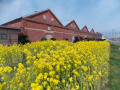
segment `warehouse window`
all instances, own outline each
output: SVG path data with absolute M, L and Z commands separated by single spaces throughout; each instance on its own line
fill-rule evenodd
M 9 37 L 8 36 L 7 34 L 0 34 L 0 40 L 5 40 Z
M 51 18 L 51 21 L 54 21 L 54 18 Z
M 43 19 L 45 20 L 47 18 L 46 15 L 43 15 Z
M 48 30 L 51 30 L 51 27 L 48 27 Z

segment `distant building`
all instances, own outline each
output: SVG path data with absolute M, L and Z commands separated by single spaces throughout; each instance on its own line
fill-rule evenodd
M 54 38 L 58 40 L 67 40 L 72 42 L 76 38 L 80 39 L 81 38 L 86 39 L 84 38 L 95 39 L 102 39 L 101 35 L 99 34 L 101 33 L 95 33 L 93 29 L 89 32 L 87 26 L 84 26 L 81 31 L 80 29 L 74 20 L 70 22 L 70 23 L 65 26 L 61 23 L 58 19 L 51 11 L 51 10 L 47 9 L 49 10 L 41 11 L 43 12 L 38 12 L 34 14 L 24 17 L 19 18 L 12 21 L 8 22 L 4 24 L 3 25 L 3 26 L 8 27 L 20 28 L 21 29 L 17 30 L 16 31 L 24 34 L 28 36 L 28 40 L 30 40 L 32 42 L 36 41 L 40 41 L 43 38 L 47 38 L 49 40 L 52 38 Z

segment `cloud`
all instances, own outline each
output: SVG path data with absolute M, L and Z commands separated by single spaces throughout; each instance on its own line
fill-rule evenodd
M 118 10 L 120 8 L 119 1 L 118 0 L 100 0 L 94 9 L 94 10 L 96 13 L 95 16 L 99 17 L 99 18 L 104 18 L 105 19 L 105 18 L 108 18 L 109 16 L 113 15 L 113 14 L 118 12 Z M 99 16 L 100 16 L 100 17 Z
M 95 15 L 98 21 L 96 21 L 98 25 L 98 26 L 97 30 L 98 28 L 101 29 L 102 31 L 106 30 L 109 30 L 113 28 L 117 28 L 115 27 L 116 25 L 116 23 L 119 19 L 120 21 L 119 17 L 120 17 L 119 11 L 120 7 L 120 1 L 118 0 L 101 0 L 98 4 L 96 8 L 95 9 L 96 14 Z M 116 16 L 117 18 L 115 21 Z
M 75 19 L 73 18 L 77 15 L 72 15 L 74 12 L 76 8 L 77 0 L 76 1 L 74 0 L 69 0 L 69 4 L 67 0 L 61 1 L 55 0 L 51 1 L 47 0 L 34 0 L 36 1 L 30 0 L 14 0 L 9 3 L 7 2 L 11 0 L 7 0 L 3 3 L 1 3 L 1 7 L 0 11 L 1 15 L 0 15 L 1 17 L 0 18 L 2 23 L 6 22 L 15 18 L 22 17 L 20 16 L 28 15 L 34 12 L 35 11 L 39 11 L 44 10 L 49 8 L 50 9 L 51 9 L 60 20 L 60 22 L 61 20 L 63 24 L 66 24 L 73 19 Z
M 16 18 L 23 16 L 25 12 L 27 15 L 27 10 L 29 13 L 29 9 L 31 9 L 30 2 L 29 4 L 28 0 L 14 0 L 10 2 L 5 1 L 7 2 L 0 2 L 1 3 L 0 8 L 0 22 L 1 20 L 0 24 L 2 22 L 3 23 Z
M 48 8 L 52 10 L 61 22 L 65 25 L 71 21 L 71 20 L 75 19 L 80 27 L 81 28 L 85 25 L 87 25 L 89 29 L 94 28 L 96 32 L 97 31 L 102 31 L 102 32 L 106 30 L 108 31 L 111 29 L 119 29 L 120 27 L 118 23 L 120 23 L 120 11 L 119 13 L 120 5 L 120 0 L 68 0 L 70 1 L 66 0 L 0 0 L 0 24 L 1 24 L 16 18 L 34 13 L 34 11 L 39 11 L 43 10 L 48 9 Z
M 0 16 L 1 17 L 3 22 L 9 20 L 10 18 L 14 18 L 18 16 L 20 14 L 19 10 L 20 12 L 21 4 L 19 0 L 17 0 L 9 3 L 2 3 L 2 7 L 1 5 L 0 9 L 1 7 L 0 12 L 1 13 Z
M 93 7 L 88 9 L 87 12 L 83 13 L 84 14 L 80 16 L 82 16 L 82 22 L 84 22 L 79 24 L 83 24 L 82 25 L 86 23 L 89 28 L 89 29 L 93 27 L 94 29 L 95 27 L 95 30 L 100 32 L 109 31 L 111 29 L 116 28 L 117 30 L 116 25 L 117 27 L 116 22 L 120 21 L 119 16 L 120 18 L 120 11 L 119 13 L 120 5 L 120 1 L 118 0 L 97 0 L 97 2 L 93 4 Z M 118 27 L 120 27 L 119 25 Z

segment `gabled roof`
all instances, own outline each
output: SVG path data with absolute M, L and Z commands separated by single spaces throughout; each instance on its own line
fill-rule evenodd
M 63 25 L 58 19 L 52 12 L 49 8 L 48 10 L 43 10 L 45 11 L 38 12 L 34 14 L 32 14 L 28 16 L 18 18 L 8 22 L 1 25 L 4 25 L 14 22 L 18 21 L 25 18 L 30 18 L 44 13 L 49 12 L 50 12 L 50 13 L 56 20 L 60 25 L 62 28 L 63 26 Z
M 93 27 L 90 32 L 91 34 L 95 34 Z
M 75 20 L 73 20 L 64 27 L 71 29 L 75 29 L 80 30 L 80 29 L 76 23 Z M 70 26 L 72 25 L 75 25 L 75 27 Z
M 20 17 L 20 18 L 15 19 L 6 23 L 5 23 L 1 25 L 5 25 L 13 22 L 19 21 L 24 17 Z
M 85 32 L 89 33 L 87 26 L 85 25 L 82 29 L 83 32 Z
M 50 9 L 48 9 L 40 12 L 38 12 L 37 13 L 24 17 L 25 18 L 29 18 L 40 15 L 41 14 L 48 12 L 52 13 L 51 14 L 57 21 L 62 27 L 63 25 L 59 20 L 53 13 Z

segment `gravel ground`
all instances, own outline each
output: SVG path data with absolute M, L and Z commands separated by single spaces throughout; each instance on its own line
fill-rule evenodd
M 111 44 L 116 45 L 120 45 L 120 41 L 116 41 L 108 40 Z M 119 49 L 120 51 L 120 48 Z

